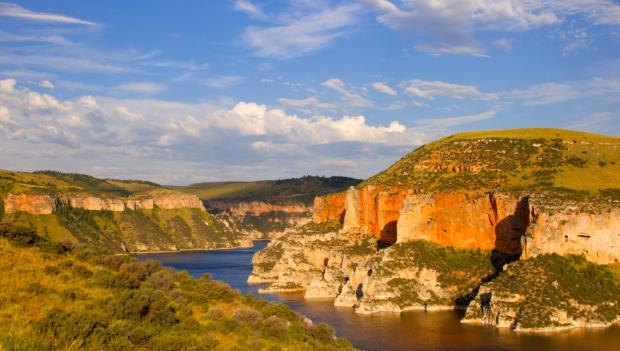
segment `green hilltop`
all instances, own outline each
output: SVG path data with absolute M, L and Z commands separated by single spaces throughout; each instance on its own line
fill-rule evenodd
M 420 147 L 405 156 L 384 171 L 366 180 L 363 184 L 384 185 L 418 189 L 422 191 L 480 190 L 514 192 L 543 192 L 547 194 L 574 199 L 601 198 L 620 201 L 620 138 L 616 137 L 559 129 L 514 129 L 507 130 L 466 132 L 455 134 Z

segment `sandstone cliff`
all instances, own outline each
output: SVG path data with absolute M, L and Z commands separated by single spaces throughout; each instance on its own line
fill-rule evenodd
M 200 200 L 194 195 L 165 190 L 160 190 L 156 191 L 150 191 L 143 194 L 133 195 L 127 198 L 117 197 L 102 197 L 93 195 L 86 193 L 65 193 L 51 194 L 21 193 L 17 194 L 11 193 L 7 194 L 4 198 L 5 213 L 13 213 L 19 211 L 32 214 L 50 214 L 59 206 L 65 206 L 94 211 L 107 211 L 120 212 L 125 210 L 152 209 L 156 206 L 163 209 L 195 208 L 205 212 L 205 208 Z

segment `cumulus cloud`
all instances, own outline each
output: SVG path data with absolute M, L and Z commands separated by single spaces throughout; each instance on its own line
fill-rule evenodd
M 373 82 L 371 86 L 376 90 L 380 92 L 388 95 L 395 96 L 397 95 L 396 91 L 395 91 L 390 87 L 384 83 L 382 82 Z
M 458 84 L 439 81 L 428 81 L 415 79 L 405 83 L 405 93 L 417 97 L 431 100 L 439 96 L 448 96 L 453 98 L 460 99 L 467 97 L 483 100 L 492 100 L 498 98 L 493 94 L 488 94 L 482 93 L 476 86 Z
M 0 16 L 17 18 L 26 20 L 57 23 L 72 24 L 76 24 L 92 26 L 97 25 L 93 22 L 92 22 L 68 16 L 42 12 L 37 12 L 26 9 L 16 4 L 3 2 L 0 2 Z
M 337 78 L 331 78 L 320 84 L 324 87 L 334 90 L 340 94 L 343 102 L 349 106 L 358 107 L 369 107 L 373 106 L 373 102 L 350 89 L 348 89 L 343 81 Z
M 357 14 L 360 10 L 359 5 L 343 5 L 335 7 L 326 7 L 318 10 L 304 11 L 296 11 L 291 15 L 279 16 L 281 23 L 267 27 L 250 27 L 245 30 L 244 37 L 245 42 L 252 48 L 258 56 L 265 56 L 281 58 L 289 58 L 309 53 L 320 49 L 346 34 L 348 30 L 356 21 Z
M 151 99 L 124 99 L 89 95 L 67 100 L 24 87 L 12 80 L 0 80 L 0 146 L 3 150 L 0 160 L 8 167 L 12 165 L 23 167 L 26 158 L 40 167 L 65 167 L 89 164 L 90 160 L 99 160 L 107 165 L 120 168 L 115 177 L 130 171 L 133 178 L 142 175 L 143 165 L 161 164 L 147 179 L 170 179 L 169 168 L 190 170 L 194 172 L 217 169 L 212 175 L 216 177 L 247 177 L 247 166 L 253 169 L 252 177 L 268 177 L 283 176 L 280 171 L 284 167 L 288 176 L 312 173 L 366 175 L 385 166 L 386 162 L 433 136 L 395 121 L 384 125 L 371 123 L 362 115 L 345 115 L 337 118 L 314 114 L 309 117 L 301 117 L 278 108 L 252 102 L 239 102 L 231 106 L 202 102 L 180 102 Z M 360 157 L 364 161 L 344 170 L 338 168 L 339 160 Z M 316 103 L 311 98 L 291 102 L 300 105 Z M 246 173 L 235 167 L 244 165 Z M 174 177 L 184 177 L 181 172 Z

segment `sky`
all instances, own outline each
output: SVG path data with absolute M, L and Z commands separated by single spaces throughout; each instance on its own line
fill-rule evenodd
M 566 128 L 620 136 L 620 2 L 611 0 L 337 0 L 124 1 L 0 1 L 0 168 L 26 171 L 49 169 L 123 179 L 144 179 L 166 184 L 185 184 L 202 181 L 277 179 L 307 175 L 340 175 L 365 178 L 379 172 L 421 144 L 464 130 L 540 127 Z

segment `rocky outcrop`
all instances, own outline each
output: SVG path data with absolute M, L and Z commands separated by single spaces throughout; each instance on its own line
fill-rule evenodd
M 379 240 L 389 244 L 396 242 L 397 238 L 397 224 L 400 213 L 407 191 L 402 191 L 397 188 L 391 188 L 369 185 L 358 189 L 351 187 L 347 192 L 345 198 L 345 207 L 344 228 L 372 234 Z
M 236 216 L 241 217 L 245 216 L 246 214 L 259 215 L 270 212 L 301 213 L 306 212 L 309 210 L 303 203 L 283 204 L 277 204 L 260 201 L 236 201 L 214 200 L 212 201 L 207 201 L 207 205 L 209 209 L 213 209 L 217 211 L 226 211 Z
M 605 327 L 620 322 L 620 287 L 607 267 L 587 262 L 583 257 L 573 256 L 562 256 L 551 254 L 520 261 L 509 264 L 497 278 L 481 285 L 467 309 L 463 323 L 479 324 L 512 329 L 516 331 L 545 332 L 580 327 Z
M 583 212 L 576 208 L 569 207 L 552 211 L 539 207 L 535 201 L 532 205 L 532 222 L 523 238 L 523 251 L 522 258 L 524 259 L 547 253 L 556 253 L 560 255 L 582 255 L 590 261 L 601 264 L 606 264 L 620 261 L 620 208 L 610 208 L 597 212 Z
M 10 193 L 5 196 L 4 201 L 5 213 L 12 213 L 20 211 L 32 214 L 50 214 L 59 206 L 65 206 L 95 211 L 105 211 L 121 212 L 127 210 L 152 209 L 156 206 L 163 209 L 194 208 L 198 209 L 202 211 L 206 211 L 201 201 L 195 195 L 178 192 L 162 190 L 160 190 L 134 196 L 129 198 L 115 197 L 101 197 L 85 193 L 71 193 L 49 194 L 27 193 L 14 194 Z
M 345 200 L 346 192 L 341 192 L 339 193 L 329 194 L 315 197 L 313 208 L 313 221 L 316 223 L 322 223 L 332 221 L 342 222 L 344 220 L 345 210 Z
M 7 194 L 4 199 L 4 211 L 7 213 L 12 213 L 20 211 L 33 214 L 51 214 L 55 208 L 57 202 L 55 197 L 45 194 Z
M 528 198 L 516 198 L 492 193 L 453 192 L 449 193 L 421 194 L 410 194 L 406 198 L 398 220 L 397 230 L 399 243 L 423 239 L 446 246 L 461 248 L 490 250 L 494 249 L 500 252 L 511 254 L 517 254 L 521 252 L 520 241 L 526 230 L 530 221 Z

